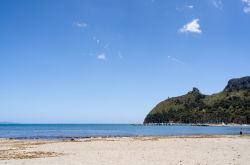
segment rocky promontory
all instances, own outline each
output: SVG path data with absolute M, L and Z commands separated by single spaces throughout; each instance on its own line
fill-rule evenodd
M 166 99 L 155 106 L 146 117 L 143 124 L 156 123 L 203 123 L 210 124 L 223 123 L 250 124 L 250 76 L 241 78 L 229 80 L 227 85 L 223 91 L 212 95 L 206 95 L 201 93 L 198 88 L 193 88 L 193 90 L 182 96 L 175 97 Z

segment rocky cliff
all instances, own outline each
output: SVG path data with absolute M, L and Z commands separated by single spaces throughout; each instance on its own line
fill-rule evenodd
M 250 76 L 241 78 L 235 79 L 233 79 L 229 80 L 229 81 L 225 89 L 226 90 L 237 90 L 246 89 L 250 89 Z

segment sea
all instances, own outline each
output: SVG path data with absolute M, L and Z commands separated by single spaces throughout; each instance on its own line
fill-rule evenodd
M 192 135 L 235 135 L 239 134 L 242 128 L 243 134 L 250 134 L 250 126 L 203 126 L 181 125 L 171 125 L 153 126 L 155 125 L 148 126 L 142 125 L 120 124 L 0 124 L 0 138 L 21 139 L 66 139 L 79 138 L 102 137 L 118 137 L 141 136 L 169 136 Z

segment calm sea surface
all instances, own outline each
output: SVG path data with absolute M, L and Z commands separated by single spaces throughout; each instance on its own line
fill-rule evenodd
M 228 135 L 239 134 L 241 127 L 233 126 L 234 127 L 224 126 L 163 126 L 146 126 L 138 125 L 138 126 L 126 124 L 0 124 L 0 138 L 7 138 L 30 139 L 65 139 L 73 137 L 76 138 L 90 137 L 117 136 L 163 136 L 186 135 Z M 243 133 L 250 134 L 250 127 L 243 127 Z

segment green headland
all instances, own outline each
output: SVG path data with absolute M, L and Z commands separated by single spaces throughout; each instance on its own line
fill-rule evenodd
M 144 124 L 155 123 L 186 123 L 184 124 L 199 123 L 214 124 L 221 123 L 230 124 L 228 123 L 243 124 L 250 124 L 250 76 L 236 79 L 231 79 L 228 83 L 224 90 L 218 93 L 211 95 L 206 95 L 201 93 L 198 88 L 193 88 L 193 90 L 182 96 L 177 97 L 169 98 L 161 102 L 154 107 L 149 113 L 144 120 Z

